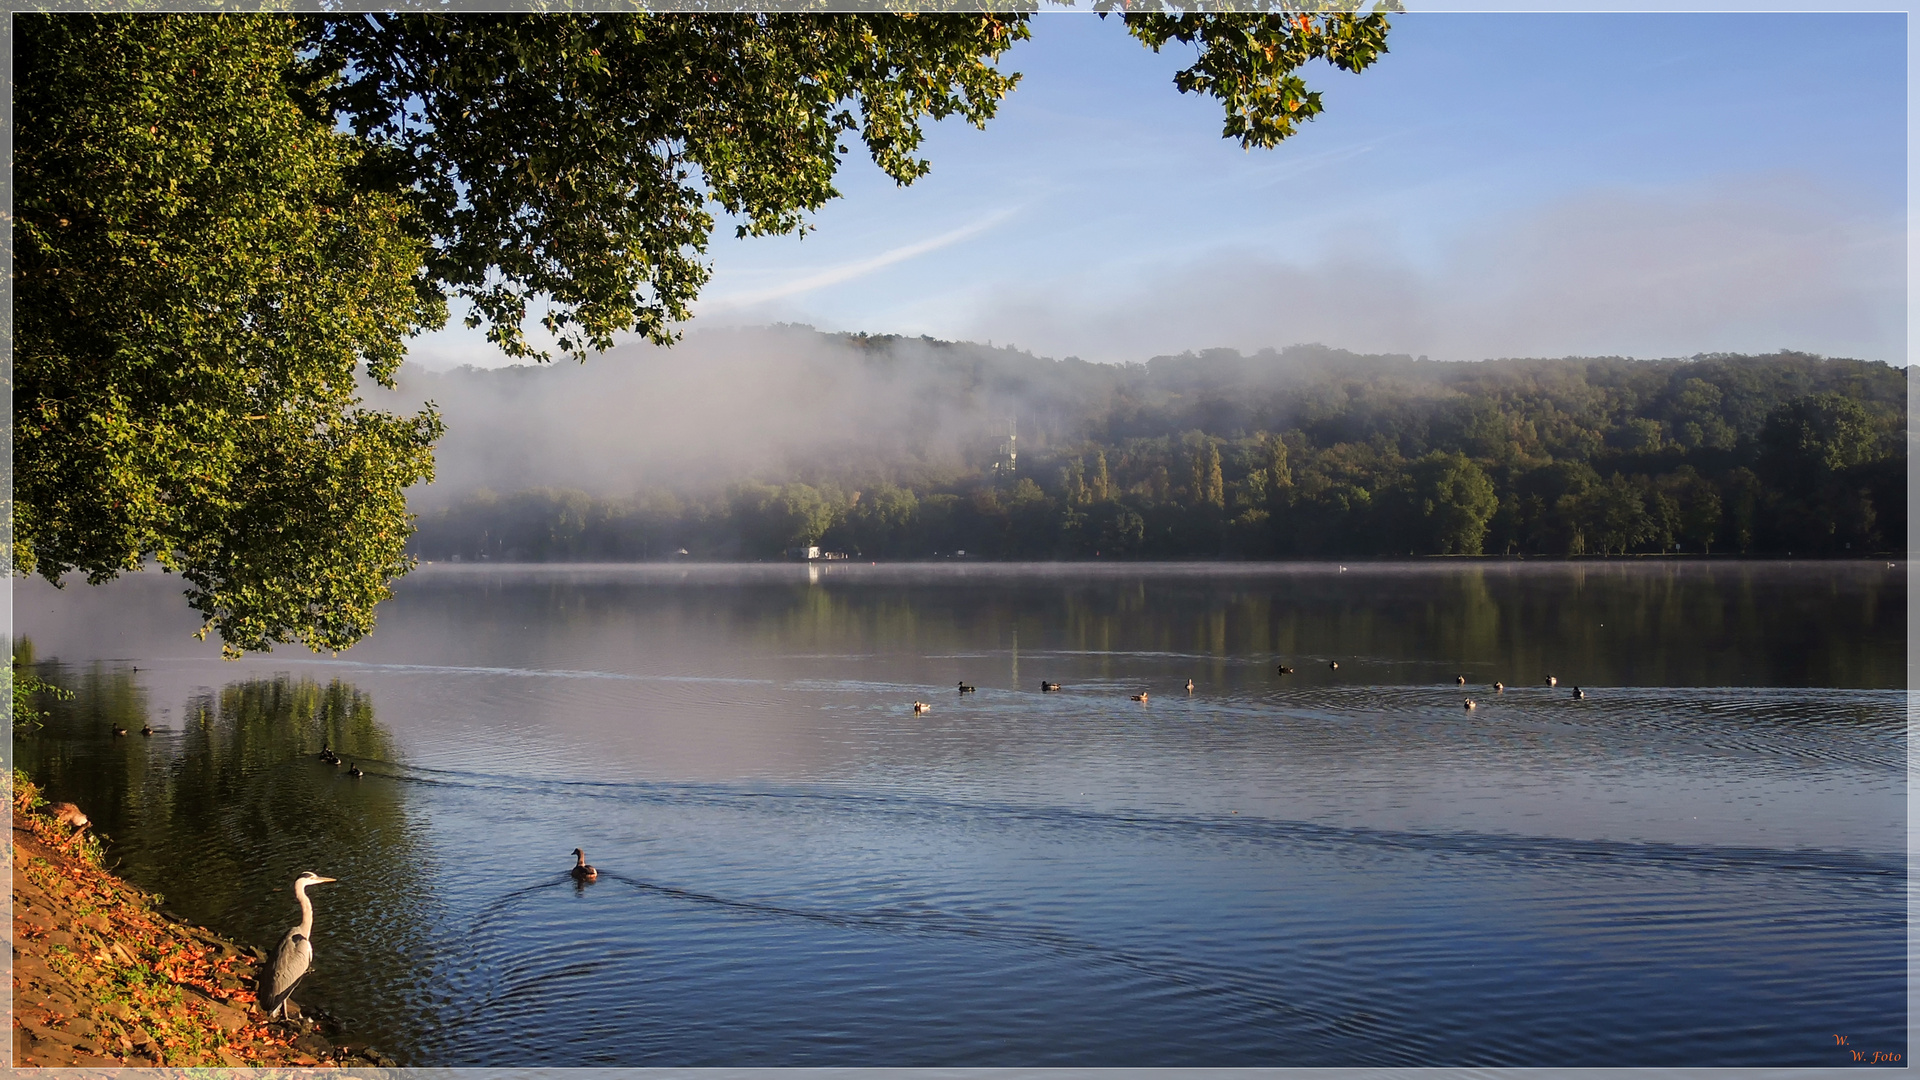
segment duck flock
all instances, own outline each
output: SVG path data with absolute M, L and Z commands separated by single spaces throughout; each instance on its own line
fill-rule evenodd
M 926 714 L 933 709 L 930 703 L 916 699 L 911 706 L 914 715 Z M 1060 692 L 1063 684 L 1042 679 L 1039 685 L 1040 692 Z M 1150 687 L 1129 695 L 1131 701 L 1146 702 L 1150 701 Z M 1285 663 L 1276 663 L 1276 675 L 1289 676 L 1295 674 L 1295 668 Z M 961 681 L 958 685 L 958 694 L 977 693 L 977 686 Z M 1504 693 L 1507 688 L 1505 682 L 1497 680 L 1488 685 L 1494 694 Z M 1559 686 L 1557 675 L 1548 674 L 1544 679 L 1544 685 L 1551 689 Z M 1196 691 L 1196 683 L 1191 677 L 1184 681 L 1184 691 L 1190 695 Z M 1578 700 L 1588 696 L 1580 686 L 1571 688 L 1571 698 Z M 1471 711 L 1479 706 L 1473 697 L 1464 697 L 1463 708 Z M 1455 675 L 1455 686 L 1466 687 L 1470 681 L 1465 674 Z M 1338 659 L 1329 659 L 1327 663 L 1328 670 L 1335 671 L 1341 669 Z

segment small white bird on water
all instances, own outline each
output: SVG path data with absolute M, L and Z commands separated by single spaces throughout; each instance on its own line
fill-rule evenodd
M 301 910 L 301 922 L 287 932 L 280 943 L 263 977 L 259 1000 L 261 1006 L 270 1018 L 284 1015 L 290 993 L 310 969 L 312 958 L 311 938 L 313 919 L 313 906 L 306 894 L 307 887 L 314 884 L 332 882 L 336 880 L 307 870 L 293 882 L 293 890 Z

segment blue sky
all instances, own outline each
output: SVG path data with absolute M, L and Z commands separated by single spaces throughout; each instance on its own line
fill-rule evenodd
M 1116 362 L 1220 345 L 1249 350 L 1305 342 L 1461 360 L 1524 355 L 1676 355 L 1785 348 L 1905 362 L 1906 16 L 1899 14 L 1409 14 L 1395 17 L 1388 56 L 1358 76 L 1321 67 L 1307 72 L 1327 111 L 1274 151 L 1247 151 L 1221 138 L 1219 106 L 1170 86 L 1188 51 L 1147 52 L 1113 20 L 1060 12 L 1035 18 L 1033 38 L 1007 57 L 1026 77 L 984 132 L 956 122 L 933 126 L 926 147 L 934 173 L 902 190 L 859 157 L 841 171 L 842 198 L 818 215 L 811 235 L 734 241 L 723 228 L 710 251 L 716 272 L 687 329 L 784 321 L 848 330 L 992 341 L 1047 354 Z M 451 330 L 421 340 L 414 356 L 431 365 L 496 362 L 476 335 Z

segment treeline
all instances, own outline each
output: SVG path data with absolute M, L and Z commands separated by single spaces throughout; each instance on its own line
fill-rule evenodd
M 1440 363 L 1305 347 L 1248 356 L 1221 351 L 1111 367 L 940 343 L 847 337 L 854 363 L 920 364 L 930 385 L 990 402 L 1014 421 L 1019 440 L 982 432 L 951 462 L 815 461 L 706 492 L 652 488 L 622 498 L 546 488 L 503 495 L 480 491 L 420 519 L 412 550 L 426 559 L 545 561 L 775 558 L 804 545 L 871 559 L 1264 558 L 1430 554 L 1792 553 L 1818 556 L 1905 550 L 1905 369 L 1791 353 L 1649 361 L 1613 358 Z

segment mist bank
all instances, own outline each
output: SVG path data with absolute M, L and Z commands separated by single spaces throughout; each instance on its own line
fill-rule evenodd
M 862 558 L 1250 558 L 1471 553 L 1570 554 L 1665 551 L 1836 554 L 1905 549 L 1905 368 L 1788 352 L 1645 361 L 1622 358 L 1513 359 L 1454 364 L 1305 345 L 1247 355 L 1224 349 L 1111 366 L 972 344 L 781 329 L 702 334 L 671 350 L 631 347 L 578 366 L 408 373 L 401 393 L 436 401 L 448 421 L 436 485 L 413 494 L 420 525 L 411 550 L 429 560 L 769 559 L 809 545 Z

